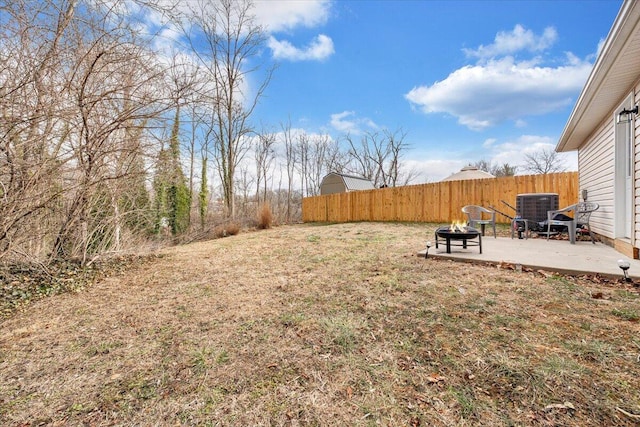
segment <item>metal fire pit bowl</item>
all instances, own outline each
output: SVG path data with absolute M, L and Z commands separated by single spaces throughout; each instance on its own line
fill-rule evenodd
M 451 246 L 459 246 L 466 250 L 468 246 L 478 246 L 480 254 L 482 254 L 482 237 L 480 231 L 471 227 L 467 227 L 462 230 L 457 229 L 452 231 L 449 226 L 448 226 L 438 228 L 435 232 L 435 236 L 436 248 L 438 248 L 439 242 L 443 238 L 446 245 L 446 253 L 451 254 Z M 475 241 L 476 237 L 478 241 Z

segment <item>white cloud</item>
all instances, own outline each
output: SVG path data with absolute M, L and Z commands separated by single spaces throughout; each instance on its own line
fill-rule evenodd
M 328 21 L 332 3 L 330 0 L 307 0 L 303 1 L 279 0 L 259 0 L 254 3 L 254 10 L 257 22 L 265 27 L 266 31 L 271 33 L 266 45 L 272 50 L 274 59 L 294 61 L 323 61 L 335 53 L 333 41 L 328 35 L 320 34 L 312 39 L 308 46 L 298 47 L 288 40 L 278 39 L 272 34 L 279 32 L 290 32 L 299 27 L 311 28 L 323 25 Z
M 489 160 L 493 163 L 499 165 L 507 163 L 513 166 L 523 166 L 525 163 L 525 155 L 530 154 L 543 150 L 554 150 L 556 141 L 550 137 L 533 135 L 523 135 L 515 140 L 498 143 L 494 142 L 484 148 L 489 148 L 488 155 Z M 577 170 L 577 153 L 571 152 L 569 153 L 559 153 L 558 157 L 563 160 L 568 170 Z M 520 174 L 527 173 L 523 170 L 519 168 L 518 173 Z
M 498 32 L 492 44 L 480 46 L 476 49 L 465 49 L 467 56 L 479 58 L 475 65 L 468 65 L 454 71 L 443 80 L 432 84 L 415 87 L 405 95 L 406 99 L 426 114 L 437 113 L 448 114 L 457 118 L 458 123 L 473 130 L 483 130 L 506 121 L 512 121 L 516 127 L 527 127 L 526 117 L 551 113 L 570 105 L 579 93 L 591 70 L 592 64 L 587 60 L 582 60 L 569 52 L 562 58 L 553 58 L 554 66 L 543 65 L 540 55 L 524 59 L 514 56 L 522 52 L 538 55 L 552 46 L 559 36 L 553 27 L 548 27 L 539 35 L 517 24 L 511 32 Z
M 374 129 L 378 128 L 377 124 L 370 119 L 357 117 L 355 111 L 345 111 L 340 113 L 332 114 L 330 124 L 333 128 L 340 132 L 355 135 L 363 134 L 363 127 Z
M 341 132 L 348 133 L 353 133 L 357 129 L 357 125 L 355 121 L 350 120 L 346 120 L 346 118 L 355 115 L 355 112 L 351 111 L 345 111 L 341 113 L 332 114 L 330 123 L 333 128 Z
M 182 31 L 174 25 L 168 24 L 157 30 L 155 36 L 152 40 L 152 45 L 155 51 L 161 56 L 168 57 L 172 56 L 176 52 L 183 52 L 182 54 L 186 56 L 189 55 L 187 51 L 180 48 L 180 39 L 182 36 Z
M 283 59 L 292 61 L 315 60 L 323 60 L 334 54 L 334 47 L 332 39 L 324 34 L 320 34 L 307 46 L 302 49 L 296 47 L 288 41 L 284 40 L 280 41 L 274 37 L 270 36 L 267 43 L 269 48 L 273 51 L 273 55 L 275 59 Z
M 471 158 L 469 152 L 452 150 L 445 153 L 441 151 L 429 152 L 412 152 L 409 159 L 403 160 L 403 169 L 406 165 L 407 169 L 414 170 L 418 175 L 412 183 L 437 182 L 459 171 L 464 167 L 479 160 L 486 160 L 495 165 L 502 165 L 506 163 L 512 166 L 524 166 L 525 154 L 533 153 L 543 149 L 555 149 L 555 140 L 549 137 L 533 135 L 523 135 L 513 140 L 501 141 L 494 138 L 488 138 L 482 144 L 482 155 L 477 158 Z M 577 151 L 567 153 L 559 153 L 558 156 L 563 160 L 568 171 L 577 171 Z M 518 169 L 516 174 L 528 174 L 522 169 Z
M 415 171 L 417 175 L 412 184 L 438 182 L 456 172 L 457 172 L 469 163 L 461 160 L 444 158 L 445 159 L 437 159 L 431 158 L 425 159 L 411 158 L 403 161 L 403 169 Z
M 491 60 L 484 64 L 466 66 L 451 73 L 447 78 L 432 85 L 415 87 L 405 95 L 406 99 L 426 113 L 444 113 L 457 117 L 460 124 L 474 130 L 482 130 L 507 120 L 514 120 L 519 127 L 524 124 L 522 117 L 545 114 L 566 107 L 580 91 L 591 70 L 591 64 L 572 55 L 567 55 L 565 65 L 554 67 L 538 66 L 535 61 L 517 62 L 511 57 Z
M 498 141 L 494 138 L 489 138 L 484 141 L 482 146 L 485 148 L 490 148 Z
M 331 1 L 327 0 L 284 1 L 276 0 L 258 0 L 254 2 L 254 11 L 258 23 L 264 26 L 268 32 L 288 31 L 298 27 L 312 28 L 326 23 L 329 17 L 331 6 Z
M 599 41 L 597 48 L 597 52 L 595 56 L 597 59 L 597 56 L 599 56 L 601 52 L 604 47 L 604 46 L 606 39 L 601 38 Z
M 553 45 L 558 37 L 557 31 L 552 27 L 546 27 L 541 36 L 536 35 L 533 31 L 529 30 L 518 24 L 509 32 L 499 32 L 494 39 L 494 43 L 486 46 L 481 45 L 476 49 L 462 49 L 468 56 L 481 58 L 491 58 L 502 55 L 510 55 L 523 50 L 533 52 L 538 52 L 543 51 Z

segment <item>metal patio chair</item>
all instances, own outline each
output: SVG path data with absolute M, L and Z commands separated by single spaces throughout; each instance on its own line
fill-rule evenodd
M 495 211 L 476 205 L 467 205 L 462 208 L 462 212 L 467 215 L 467 225 L 476 229 L 479 224 L 481 228 L 481 233 L 484 237 L 485 233 L 485 229 L 486 225 L 491 225 L 493 228 L 494 239 L 496 236 L 496 232 Z
M 592 202 L 582 202 L 557 210 L 552 210 L 547 212 L 547 241 L 551 233 L 551 226 L 566 226 L 568 231 L 570 243 L 575 245 L 577 231 L 579 226 L 582 233 L 588 231 L 592 243 L 595 244 L 595 240 L 589 222 L 591 214 L 599 208 L 599 204 Z M 556 216 L 559 214 L 565 215 L 570 212 L 573 212 L 573 217 L 559 218 Z

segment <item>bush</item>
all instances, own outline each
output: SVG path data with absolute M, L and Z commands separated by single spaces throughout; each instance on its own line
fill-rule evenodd
M 234 222 L 230 222 L 228 223 L 216 226 L 213 232 L 214 233 L 214 237 L 219 238 L 235 235 L 239 234 L 240 230 L 240 226 Z
M 260 229 L 267 229 L 271 227 L 273 222 L 273 215 L 269 203 L 265 202 L 260 207 L 258 212 L 257 227 Z

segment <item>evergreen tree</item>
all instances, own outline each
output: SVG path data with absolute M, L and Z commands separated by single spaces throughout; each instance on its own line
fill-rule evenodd
M 190 217 L 191 199 L 189 190 L 180 160 L 180 143 L 179 139 L 180 117 L 180 107 L 178 103 L 171 133 L 169 147 L 171 172 L 168 195 L 169 223 L 173 234 L 177 235 L 187 230 L 190 222 Z
M 207 175 L 207 163 L 208 159 L 205 154 L 202 159 L 202 165 L 200 185 L 199 198 L 199 204 L 200 224 L 202 229 L 204 229 L 205 225 L 207 210 L 207 200 L 208 192 L 207 188 L 208 184 Z

